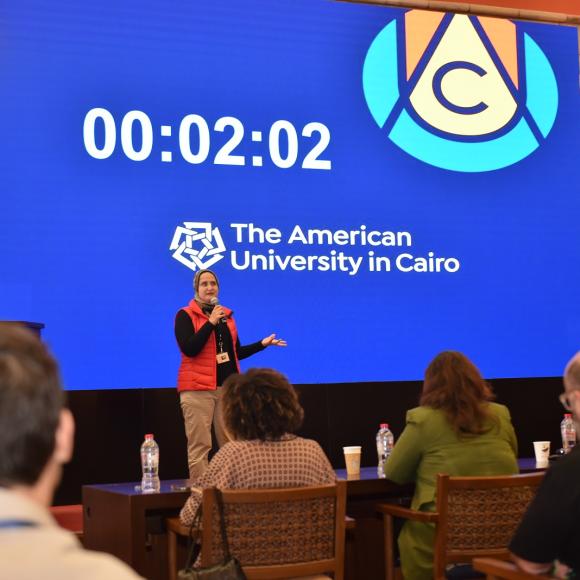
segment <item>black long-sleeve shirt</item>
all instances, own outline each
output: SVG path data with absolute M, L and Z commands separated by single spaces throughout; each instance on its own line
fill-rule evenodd
M 580 529 L 578 525 L 580 518 L 580 490 L 577 483 L 580 476 L 580 448 L 574 448 L 570 453 L 552 464 L 546 474 L 534 498 L 528 507 L 511 541 L 509 548 L 516 556 L 528 561 L 542 564 L 551 563 L 556 559 L 572 568 L 578 577 L 580 570 Z
M 194 357 L 201 352 L 212 332 L 215 333 L 217 352 L 227 352 L 229 356 L 229 362 L 218 364 L 216 359 L 217 385 L 222 385 L 224 380 L 230 375 L 238 372 L 235 363 L 233 340 L 227 324 L 220 322 L 215 326 L 208 321 L 196 333 L 191 318 L 182 308 L 177 314 L 175 320 L 175 334 L 180 350 L 185 356 Z M 239 360 L 246 358 L 265 348 L 260 341 L 247 345 L 242 346 L 238 336 L 235 346 L 235 351 Z

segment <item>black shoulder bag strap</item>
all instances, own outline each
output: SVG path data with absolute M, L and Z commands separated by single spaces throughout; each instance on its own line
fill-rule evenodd
M 202 504 L 200 503 L 190 527 L 189 536 L 189 540 L 191 543 L 185 567 L 186 570 L 190 570 L 193 566 L 199 556 L 201 549 L 201 526 L 202 508 Z M 194 536 L 193 532 L 195 529 L 198 533 Z
M 220 490 L 216 488 L 215 490 L 217 503 L 219 512 L 220 526 L 221 530 L 222 542 L 224 553 L 224 560 L 229 560 L 231 556 L 230 554 L 229 543 L 226 530 L 224 510 L 222 494 Z
M 201 534 L 202 508 L 201 502 L 190 528 L 190 540 L 192 544 L 190 548 L 185 568 L 190 570 L 195 563 L 201 551 Z M 215 493 L 217 502 L 219 519 L 220 523 L 220 528 L 224 553 L 224 560 L 230 560 L 230 552 L 225 523 L 225 518 L 222 494 L 220 490 L 216 488 Z M 194 529 L 198 530 L 197 541 L 193 534 Z

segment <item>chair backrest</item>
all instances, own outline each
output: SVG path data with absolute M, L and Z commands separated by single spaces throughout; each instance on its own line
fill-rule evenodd
M 509 556 L 508 545 L 522 517 L 542 480 L 544 472 L 519 475 L 483 477 L 452 477 L 439 473 L 437 480 L 437 511 L 439 515 L 436 530 L 434 572 L 436 578 L 444 576 L 445 565 L 452 563 L 471 562 L 472 558 L 478 556 L 490 556 L 504 559 Z
M 238 490 L 222 490 L 222 495 L 230 553 L 238 559 L 249 579 L 284 578 L 330 573 L 338 580 L 343 579 L 346 499 L 346 481 L 339 481 L 335 484 L 314 487 Z M 215 488 L 203 489 L 202 544 L 201 565 L 205 567 L 222 561 L 223 555 Z

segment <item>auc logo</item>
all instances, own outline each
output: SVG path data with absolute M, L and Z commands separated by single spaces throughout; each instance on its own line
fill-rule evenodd
M 363 69 L 363 84 L 365 97 L 373 118 L 395 144 L 417 159 L 440 168 L 463 172 L 482 172 L 496 170 L 516 163 L 530 155 L 547 137 L 555 121 L 558 105 L 558 87 L 549 61 L 534 40 L 510 21 L 490 18 L 411 10 L 392 21 L 379 33 L 368 50 Z

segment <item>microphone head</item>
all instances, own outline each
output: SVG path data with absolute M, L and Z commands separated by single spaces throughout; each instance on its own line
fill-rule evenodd
M 209 301 L 211 305 L 215 305 L 214 306 L 218 304 L 218 297 L 216 296 L 212 296 Z

